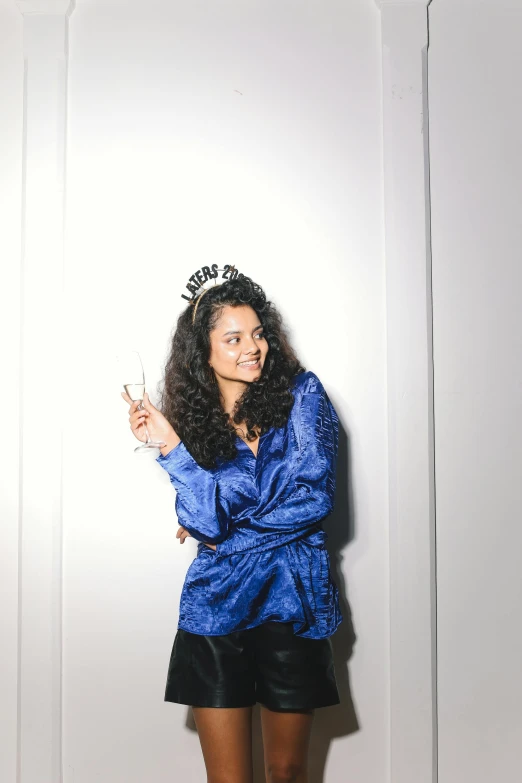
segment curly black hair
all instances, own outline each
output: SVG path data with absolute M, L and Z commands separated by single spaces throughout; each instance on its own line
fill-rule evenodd
M 194 325 L 192 321 L 194 305 L 188 305 L 178 318 L 165 368 L 164 377 L 160 383 L 160 401 L 157 407 L 169 421 L 189 452 L 201 466 L 209 468 L 216 467 L 218 459 L 231 460 L 237 455 L 236 434 L 233 425 L 221 404 L 219 389 L 213 370 L 208 363 L 210 356 L 210 332 L 215 328 L 224 307 L 248 305 L 255 311 L 263 327 L 268 349 L 259 379 L 249 382 L 244 392 L 236 403 L 233 415 L 233 423 L 246 422 L 248 441 L 257 438 L 254 427 L 262 434 L 272 427 L 282 427 L 287 421 L 294 399 L 291 389 L 291 382 L 295 375 L 305 371 L 291 346 L 280 314 L 272 302 L 268 301 L 262 288 L 249 277 L 240 274 L 234 279 L 229 279 L 202 292 L 196 301 L 197 309 Z

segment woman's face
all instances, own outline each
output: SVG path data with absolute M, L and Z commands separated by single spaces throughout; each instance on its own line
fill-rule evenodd
M 260 320 L 255 311 L 248 304 L 235 307 L 228 305 L 223 308 L 221 316 L 215 327 L 210 333 L 211 348 L 209 361 L 218 379 L 234 381 L 249 382 L 260 378 L 263 365 L 268 350 L 268 346 Z

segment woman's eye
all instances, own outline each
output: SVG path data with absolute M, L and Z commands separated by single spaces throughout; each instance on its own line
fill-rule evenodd
M 264 338 L 264 333 L 257 333 L 255 336 L 259 338 Z M 241 339 L 239 338 L 235 337 L 237 338 L 231 338 L 231 340 L 229 340 L 229 343 L 231 343 L 236 340 L 237 340 Z

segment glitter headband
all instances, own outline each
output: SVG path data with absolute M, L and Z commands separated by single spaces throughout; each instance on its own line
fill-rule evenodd
M 182 293 L 181 297 L 195 307 L 192 314 L 192 323 L 194 323 L 198 305 L 205 293 L 210 290 L 227 281 L 235 279 L 243 275 L 232 265 L 226 265 L 222 268 L 218 268 L 217 264 L 213 264 L 211 267 L 205 266 L 198 270 L 190 277 L 186 287 L 192 295 L 191 298 Z M 209 280 L 214 280 L 214 284 L 206 287 L 203 285 Z M 219 277 L 223 280 L 220 283 L 215 282 Z M 219 271 L 224 274 L 218 275 Z

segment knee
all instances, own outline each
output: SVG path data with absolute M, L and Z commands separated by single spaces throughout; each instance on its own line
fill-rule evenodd
M 302 783 L 306 780 L 305 775 L 305 770 L 303 766 L 295 763 L 278 762 L 268 763 L 267 772 L 267 780 L 271 783 Z

